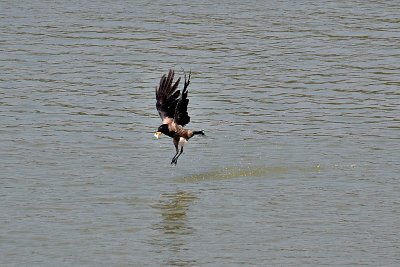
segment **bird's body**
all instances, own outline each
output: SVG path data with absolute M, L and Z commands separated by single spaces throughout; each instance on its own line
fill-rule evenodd
M 204 131 L 192 131 L 184 128 L 184 126 L 190 122 L 190 116 L 188 115 L 187 108 L 189 101 L 187 97 L 188 93 L 188 89 L 187 88 L 190 83 L 190 73 L 187 80 L 185 75 L 185 81 L 182 93 L 177 88 L 181 79 L 179 77 L 173 84 L 174 74 L 174 70 L 169 70 L 168 76 L 163 75 L 158 86 L 156 88 L 156 107 L 162 121 L 162 123 L 155 134 L 157 138 L 162 134 L 166 135 L 173 138 L 173 142 L 176 149 L 176 153 L 171 162 L 171 164 L 176 164 L 179 157 L 183 152 L 183 148 L 189 139 L 195 135 L 204 135 Z

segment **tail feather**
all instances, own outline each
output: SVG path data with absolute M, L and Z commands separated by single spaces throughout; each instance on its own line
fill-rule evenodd
M 204 137 L 205 134 L 203 129 L 200 131 L 194 131 L 193 134 L 196 135 L 203 135 Z

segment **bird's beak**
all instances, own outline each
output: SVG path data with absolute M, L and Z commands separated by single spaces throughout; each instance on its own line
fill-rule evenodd
M 159 136 L 163 133 L 157 131 L 154 135 L 158 140 Z

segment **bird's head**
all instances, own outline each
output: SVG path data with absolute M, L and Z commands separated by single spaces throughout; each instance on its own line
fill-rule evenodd
M 169 133 L 168 125 L 167 124 L 163 124 L 159 126 L 157 132 L 153 135 L 158 139 L 161 134 L 164 134 L 168 135 Z

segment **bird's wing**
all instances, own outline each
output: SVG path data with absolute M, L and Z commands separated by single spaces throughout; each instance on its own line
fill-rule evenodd
M 156 107 L 161 119 L 163 122 L 163 124 L 168 124 L 173 121 L 176 112 L 175 111 L 178 103 L 180 99 L 180 90 L 176 90 L 180 81 L 180 77 L 173 85 L 174 71 L 170 69 L 167 76 L 164 74 L 160 80 L 159 84 L 156 88 Z
M 187 87 L 189 86 L 190 82 L 190 74 L 189 72 L 188 79 L 186 79 L 186 73 L 185 76 L 185 80 L 184 87 L 181 94 L 178 102 L 176 108 L 174 116 L 174 121 L 179 125 L 184 126 L 190 122 L 190 117 L 188 114 L 187 109 L 189 101 L 188 96 L 188 91 Z

